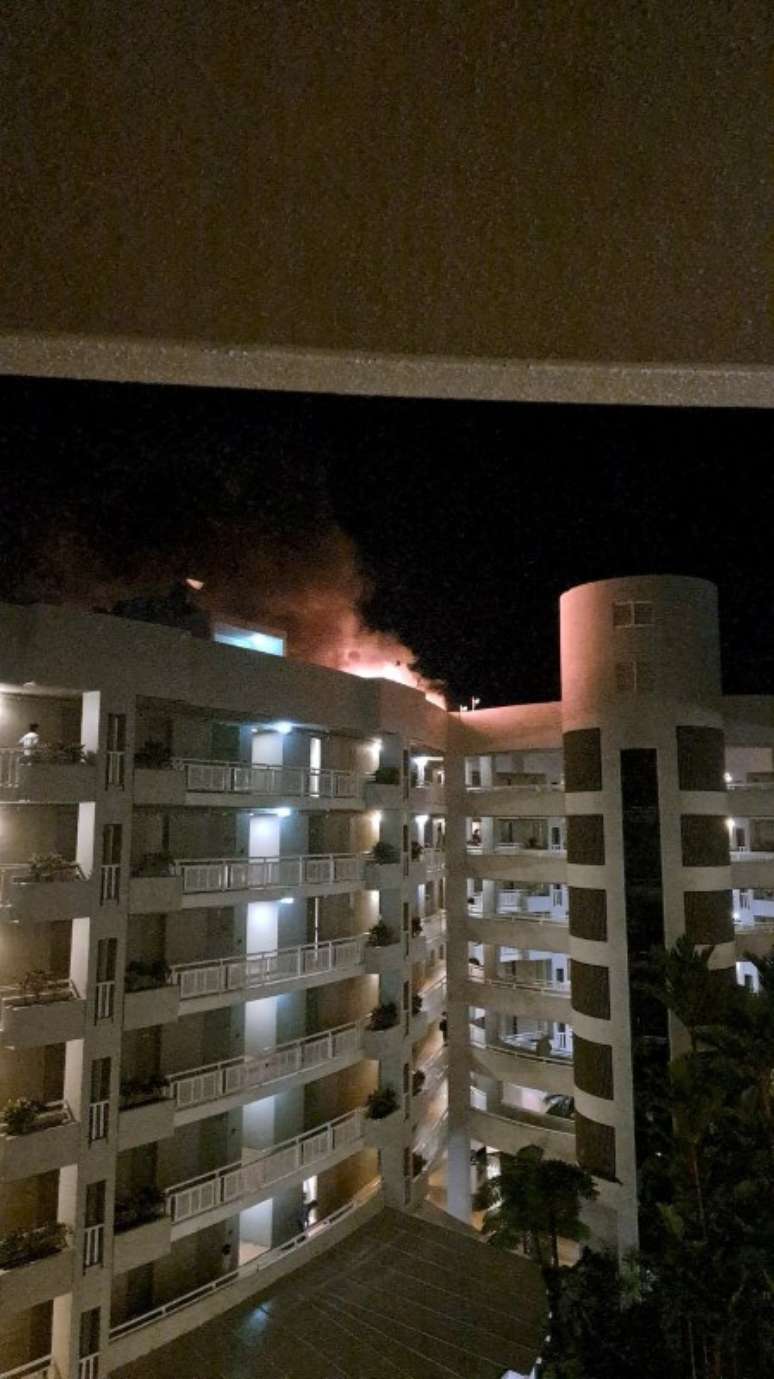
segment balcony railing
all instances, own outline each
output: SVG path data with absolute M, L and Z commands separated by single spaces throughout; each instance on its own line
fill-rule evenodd
M 731 849 L 730 856 L 731 861 L 766 861 L 774 859 L 774 852 L 756 848 Z
M 475 844 L 469 841 L 466 845 L 468 853 L 476 855 L 519 855 L 560 858 L 566 858 L 566 848 L 564 844 L 551 844 L 544 846 L 528 846 L 527 844 L 494 842 L 490 845 L 481 843 Z
M 774 934 L 774 919 L 759 919 L 749 918 L 741 919 L 734 919 L 734 929 L 737 934 L 753 934 L 757 933 L 770 934 Z
M 446 977 L 445 973 L 420 990 L 422 1001 L 421 1013 L 427 1015 L 431 1020 L 437 1018 L 443 1007 L 446 997 Z
M 431 1166 L 443 1149 L 448 1135 L 448 1110 L 446 1110 L 429 1130 L 415 1148 L 415 1152 L 421 1155 L 427 1166 Z
M 515 976 L 511 977 L 498 973 L 492 976 L 487 976 L 478 966 L 472 966 L 469 970 L 469 979 L 483 984 L 505 988 L 516 988 L 569 996 L 571 989 L 571 982 L 559 982 L 551 980 L 544 980 L 528 979 Z
M 440 872 L 444 870 L 446 862 L 446 854 L 444 849 L 427 847 L 424 847 L 421 856 L 419 860 L 424 863 L 428 873 L 432 874 Z
M 551 1044 L 551 1052 L 547 1054 L 540 1054 L 536 1051 L 537 1037 L 533 1034 L 516 1035 L 498 1038 L 493 1042 L 488 1042 L 484 1030 L 471 1025 L 470 1036 L 471 1045 L 480 1048 L 484 1048 L 496 1053 L 502 1053 L 527 1058 L 535 1062 L 566 1066 L 571 1065 L 573 1060 L 572 1050 L 568 1047 L 562 1048 L 557 1044 Z
M 37 1359 L 0 1374 L 0 1379 L 59 1379 L 59 1372 L 51 1356 Z
M 242 1160 L 225 1166 L 212 1172 L 177 1184 L 164 1191 L 173 1225 L 208 1212 L 222 1205 L 258 1194 L 301 1169 L 310 1168 L 341 1148 L 357 1144 L 362 1137 L 364 1110 L 358 1109 L 283 1143 L 259 1152 L 247 1150 Z
M 11 788 L 19 785 L 19 776 L 20 766 L 23 756 L 22 750 L 18 748 L 1 748 L 0 753 L 0 788 Z
M 282 1045 L 262 1053 L 206 1065 L 170 1075 L 169 1080 L 177 1108 L 182 1110 L 255 1088 L 259 1088 L 306 1070 L 320 1067 L 334 1060 L 356 1053 L 361 1045 L 363 1022 L 355 1022 Z
M 122 1336 L 162 1320 L 168 1316 L 193 1305 L 220 1290 L 267 1269 L 286 1257 L 299 1252 L 349 1215 L 372 1199 L 380 1189 L 380 1179 L 374 1179 L 346 1203 L 328 1216 L 282 1244 L 261 1254 L 235 1270 L 214 1279 L 194 1290 L 111 1328 L 109 1340 L 114 1341 Z M 0 1376 L 0 1379 L 11 1379 L 11 1376 Z
M 487 793 L 495 791 L 510 791 L 522 793 L 543 793 L 549 791 L 553 793 L 559 793 L 564 791 L 564 779 L 557 781 L 551 781 L 524 783 L 496 782 L 489 784 L 474 785 L 469 783 L 465 784 L 467 791 L 473 793 Z
M 285 983 L 291 980 L 357 968 L 362 964 L 368 935 L 359 935 L 348 938 L 257 953 L 176 965 L 172 969 L 172 981 L 179 986 L 181 1000 L 239 990 L 246 990 Z
M 78 1374 L 78 1379 L 98 1379 L 99 1352 L 95 1352 L 87 1356 L 81 1357 L 79 1361 Z
M 255 890 L 338 883 L 361 884 L 363 864 L 361 856 L 353 854 L 308 855 L 238 858 L 179 859 L 174 862 L 174 871 L 182 877 L 182 887 L 184 894 L 230 891 Z
M 274 796 L 331 799 L 357 799 L 362 796 L 363 778 L 358 773 L 342 770 L 297 768 L 259 764 L 251 765 L 187 759 L 173 759 L 172 766 L 185 772 L 187 792 L 202 792 L 257 794 Z

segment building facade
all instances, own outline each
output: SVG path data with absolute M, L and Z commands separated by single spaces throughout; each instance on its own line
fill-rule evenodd
M 0 609 L 0 1282 L 1 1379 L 98 1379 L 243 1299 L 354 1229 L 385 1202 L 411 1212 L 423 1204 L 430 1172 L 445 1163 L 448 1210 L 468 1221 L 480 1150 L 513 1152 L 530 1143 L 589 1168 L 601 1187 L 591 1223 L 597 1237 L 624 1248 L 637 1241 L 638 1035 L 678 1039 L 633 993 L 632 969 L 647 949 L 687 933 L 697 944 L 713 944 L 718 980 L 756 981 L 743 953 L 768 951 L 774 920 L 774 700 L 721 696 L 715 590 L 703 581 L 662 577 L 585 584 L 561 599 L 561 702 L 446 714 L 409 688 L 285 660 L 269 634 L 226 629 L 222 642 L 119 618 L 40 606 Z

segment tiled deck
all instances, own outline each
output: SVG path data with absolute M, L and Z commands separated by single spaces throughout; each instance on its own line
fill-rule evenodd
M 529 1375 L 543 1335 L 544 1307 L 542 1283 L 537 1269 L 525 1259 L 500 1253 L 462 1232 L 386 1209 L 372 1221 L 324 1255 L 250 1301 L 114 1373 L 114 1379 L 280 1379 L 500 1379 L 507 1370 Z

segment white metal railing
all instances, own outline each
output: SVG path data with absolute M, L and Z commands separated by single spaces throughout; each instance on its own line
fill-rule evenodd
M 533 923 L 537 926 L 557 926 L 567 928 L 570 923 L 567 915 L 556 917 L 546 913 L 519 910 L 515 908 L 493 912 L 485 912 L 480 908 L 468 907 L 468 915 L 473 918 L 487 921 L 524 921 Z
M 88 1114 L 88 1138 L 90 1143 L 106 1138 L 108 1133 L 109 1113 L 109 1098 L 89 1103 Z
M 95 1352 L 90 1355 L 81 1357 L 79 1361 L 78 1374 L 78 1379 L 98 1379 L 99 1352 Z
M 507 988 L 518 988 L 569 996 L 571 989 L 571 982 L 562 982 L 510 977 L 499 974 L 488 976 L 478 967 L 472 967 L 469 971 L 469 979 L 483 984 Z
M 497 783 L 476 785 L 466 784 L 467 791 L 471 793 L 486 793 L 496 791 L 510 791 L 522 793 L 541 793 L 550 792 L 556 794 L 564 792 L 564 780 L 550 782 L 546 781 L 541 783 Z
M 241 1162 L 232 1163 L 207 1174 L 176 1184 L 165 1190 L 168 1210 L 174 1224 L 205 1213 L 223 1204 L 250 1197 L 297 1172 L 320 1162 L 343 1147 L 357 1145 L 362 1137 L 363 1108 L 358 1109 L 285 1142 L 259 1152 L 247 1151 Z
M 426 1074 L 421 1090 L 422 1094 L 435 1091 L 447 1076 L 447 1045 L 442 1045 L 433 1055 L 417 1065 L 417 1070 Z
M 181 758 L 172 760 L 173 768 L 185 771 L 187 791 L 195 792 L 266 794 L 276 796 L 333 799 L 357 799 L 363 795 L 363 778 L 358 773 L 344 770 L 300 768 L 261 764 L 243 764 L 219 761 L 205 761 Z
M 769 851 L 749 848 L 731 850 L 730 857 L 732 861 L 766 861 L 774 859 L 774 851 Z
M 95 987 L 95 1022 L 113 1018 L 115 1007 L 115 990 L 116 984 L 114 979 L 107 979 L 96 982 Z
M 352 854 L 309 855 L 238 858 L 181 859 L 174 862 L 175 871 L 182 876 L 183 892 L 187 894 L 221 891 L 264 889 L 349 882 L 358 886 L 362 879 L 363 860 L 360 856 Z
M 473 1099 L 473 1094 L 475 1089 L 471 1088 L 471 1104 L 472 1108 L 497 1120 L 526 1127 L 538 1128 L 563 1137 L 575 1137 L 574 1122 L 546 1113 L 532 1112 L 526 1109 L 502 1103 L 496 1112 L 476 1105 Z
M 572 1052 L 553 1052 L 549 1054 L 540 1054 L 536 1052 L 535 1045 L 537 1036 L 533 1035 L 510 1036 L 492 1044 L 487 1041 L 485 1031 L 472 1027 L 471 1032 L 471 1043 L 479 1047 L 485 1048 L 496 1053 L 504 1053 L 518 1057 L 527 1058 L 534 1062 L 548 1063 L 563 1066 L 572 1065 Z
M 181 1109 L 200 1105 L 233 1094 L 270 1084 L 278 1080 L 356 1053 L 361 1047 L 363 1022 L 354 1022 L 267 1050 L 257 1055 L 248 1055 L 183 1071 L 168 1076 L 176 1106 Z
M 100 869 L 100 904 L 118 901 L 120 890 L 120 863 L 103 863 Z
M 19 785 L 19 769 L 23 754 L 22 750 L 17 748 L 1 748 L 0 753 L 0 788 L 11 788 Z
M 424 847 L 420 860 L 424 863 L 428 873 L 436 873 L 442 871 L 445 867 L 446 856 L 445 850 L 438 848 Z
M 0 1379 L 59 1379 L 58 1370 L 50 1355 L 21 1365 L 11 1370 L 3 1371 L 0 1375 Z
M 774 919 L 757 919 L 752 918 L 738 919 L 734 919 L 734 928 L 737 933 L 774 933 Z
M 430 1019 L 434 1019 L 442 1009 L 446 996 L 446 975 L 444 974 L 419 991 L 422 1001 L 421 1013 L 427 1015 Z
M 172 981 L 179 986 L 181 1000 L 239 990 L 249 990 L 313 976 L 354 969 L 362 965 L 368 936 L 358 935 L 349 938 L 256 953 L 175 965 L 172 969 Z
M 100 1223 L 84 1227 L 84 1246 L 83 1263 L 85 1269 L 102 1263 L 104 1236 L 104 1224 Z
M 772 773 L 772 779 L 764 781 L 759 780 L 753 781 L 749 780 L 743 781 L 732 780 L 725 783 L 725 787 L 728 791 L 741 790 L 770 790 L 774 789 L 774 773 Z
M 422 924 L 422 933 L 428 941 L 432 941 L 439 937 L 445 932 L 446 926 L 446 910 L 437 910 L 431 914 L 424 916 L 420 916 Z
M 57 1003 L 65 999 L 80 999 L 79 993 L 69 977 L 49 982 L 39 993 L 25 989 L 20 985 L 0 986 L 0 1028 L 3 1028 L 5 1011 L 10 1008 L 40 1006 Z
M 124 1335 L 143 1328 L 192 1305 L 217 1292 L 270 1267 L 286 1257 L 299 1251 L 372 1199 L 380 1190 L 380 1179 L 374 1179 L 344 1205 L 282 1244 L 267 1251 L 233 1271 L 219 1276 L 194 1290 L 140 1315 L 111 1328 L 109 1340 L 114 1341 Z M 6 1376 L 0 1376 L 0 1379 L 11 1379 Z

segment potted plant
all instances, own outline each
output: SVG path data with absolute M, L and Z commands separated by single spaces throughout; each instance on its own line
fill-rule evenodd
M 25 1005 L 32 1004 L 52 1003 L 70 998 L 70 992 L 69 983 L 63 982 L 41 969 L 34 969 L 25 973 L 24 977 L 19 985 L 20 996 L 16 1003 Z
M 372 1010 L 369 1018 L 368 1029 L 376 1031 L 390 1029 L 398 1023 L 398 1010 L 395 1002 L 387 1002 L 379 1005 Z
M 53 1222 L 40 1227 L 13 1230 L 0 1238 L 0 1271 L 22 1266 L 60 1251 L 66 1247 L 69 1237 L 69 1228 L 61 1223 Z
M 421 1013 L 423 1006 L 423 997 L 417 992 L 412 993 L 411 1002 L 411 1006 L 412 1016 L 415 1017 Z
M 384 1119 L 398 1109 L 398 1100 L 396 1092 L 391 1085 L 371 1091 L 367 1099 L 366 1106 L 366 1114 L 369 1119 L 376 1120 Z
M 139 749 L 135 752 L 134 761 L 135 768 L 157 770 L 172 768 L 172 755 L 169 747 L 159 741 L 149 740 Z
M 419 937 L 423 932 L 423 922 L 421 918 L 417 916 L 412 916 L 411 923 L 411 933 L 412 937 Z
M 420 1069 L 415 1069 L 412 1074 L 412 1093 L 415 1097 L 422 1092 L 426 1081 L 426 1075 L 424 1071 Z
M 392 931 L 384 921 L 380 919 L 369 931 L 368 946 L 383 947 L 391 945 L 394 941 Z
M 387 865 L 399 862 L 399 855 L 397 849 L 391 844 L 387 842 L 379 841 L 372 848 L 370 856 L 370 860 L 381 865 Z
M 77 864 L 70 861 L 57 852 L 48 854 L 34 854 L 29 863 L 29 876 L 15 879 L 17 883 L 30 882 L 41 882 L 70 881 L 78 878 L 80 870 Z
M 163 987 L 169 983 L 171 975 L 171 969 L 165 961 L 161 959 L 152 961 L 134 960 L 128 963 L 125 970 L 125 991 L 130 993 Z
M 372 779 L 376 784 L 391 785 L 399 785 L 400 781 L 399 767 L 389 766 L 379 766 L 373 775 Z
M 427 1166 L 427 1158 L 421 1153 L 415 1150 L 412 1154 L 412 1175 L 414 1179 L 420 1176 Z
M 174 858 L 168 851 L 146 852 L 141 860 L 132 867 L 132 877 L 165 877 L 174 874 Z
M 138 1190 L 125 1197 L 115 1200 L 114 1231 L 118 1234 L 135 1227 L 164 1217 L 166 1209 L 166 1200 L 164 1194 L 153 1185 Z
M 153 1074 L 146 1078 L 130 1078 L 122 1079 L 120 1086 L 120 1109 L 125 1110 L 163 1100 L 168 1090 L 168 1079 L 160 1074 Z
M 415 839 L 411 841 L 411 861 L 418 861 L 422 859 L 424 848 L 422 844 L 417 840 Z
M 7 1136 L 20 1136 L 66 1123 L 68 1119 L 68 1112 L 61 1108 L 49 1109 L 44 1102 L 26 1098 L 18 1098 L 7 1101 L 1 1116 Z

